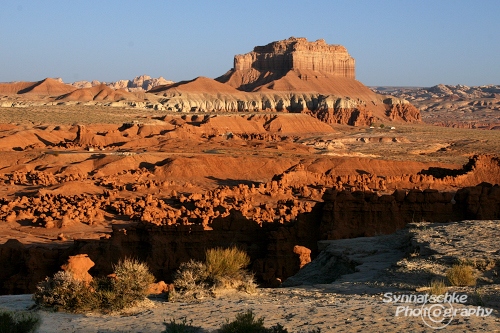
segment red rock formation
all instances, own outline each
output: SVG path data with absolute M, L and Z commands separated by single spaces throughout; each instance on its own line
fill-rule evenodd
M 92 281 L 92 276 L 87 271 L 96 264 L 85 254 L 78 254 L 80 255 L 70 256 L 68 259 L 67 263 L 61 266 L 61 269 L 67 272 L 72 274 L 73 278 L 79 281 L 82 281 L 88 284 Z
M 294 247 L 293 252 L 299 256 L 300 266 L 300 268 L 311 262 L 311 250 L 303 246 L 297 245 L 295 246 Z
M 77 89 L 74 87 L 63 83 L 55 79 L 49 78 L 36 82 L 24 82 L 2 83 L 0 85 L 0 93 L 5 94 L 28 94 L 50 96 L 57 96 L 69 93 Z
M 279 71 L 284 72 L 295 69 L 304 70 L 311 70 L 330 74 L 342 77 L 355 78 L 355 60 L 348 53 L 345 47 L 338 45 L 328 45 L 325 41 L 321 39 L 314 42 L 309 42 L 304 38 L 298 38 L 290 37 L 289 39 L 270 43 L 264 46 L 256 46 L 252 52 L 242 55 L 236 55 L 234 59 L 234 69 L 243 71 L 253 69 L 261 71 Z
M 401 120 L 407 122 L 417 122 L 421 120 L 420 111 L 414 106 L 407 101 L 402 99 L 390 98 L 386 98 L 388 99 L 384 99 L 384 104 L 386 108 L 386 112 L 388 117 L 393 120 Z

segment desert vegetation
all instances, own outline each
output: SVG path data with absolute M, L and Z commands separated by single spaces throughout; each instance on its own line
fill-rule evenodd
M 454 286 L 472 286 L 476 285 L 476 278 L 473 267 L 469 265 L 463 264 L 456 264 L 451 267 L 447 272 L 446 276 L 450 284 Z
M 106 277 L 96 278 L 89 283 L 82 281 L 76 279 L 70 272 L 62 271 L 56 272 L 52 278 L 48 277 L 37 286 L 37 289 L 33 296 L 35 303 L 42 308 L 49 308 L 59 311 L 64 311 L 78 313 L 89 311 L 96 311 L 105 313 L 121 310 L 131 306 L 144 299 L 147 295 L 150 284 L 154 282 L 154 276 L 150 273 L 148 268 L 145 264 L 133 259 L 126 259 L 118 262 L 114 267 L 114 274 Z
M 442 295 L 446 293 L 447 289 L 448 289 L 444 280 L 440 279 L 434 279 L 436 280 L 432 280 L 429 286 L 429 293 L 432 295 Z
M 257 318 L 251 309 L 243 312 L 238 313 L 233 321 L 228 320 L 216 331 L 219 333 L 287 333 L 290 332 L 279 323 L 270 327 L 265 327 L 264 324 L 265 319 L 263 317 Z M 161 333 L 192 333 L 201 332 L 201 328 L 192 326 L 184 317 L 181 322 L 177 324 L 174 319 L 167 323 L 165 322 L 166 329 Z M 322 331 L 319 328 L 307 331 L 307 333 L 319 333 Z
M 205 253 L 205 262 L 191 260 L 182 264 L 176 273 L 174 281 L 175 291 L 169 294 L 170 299 L 180 299 L 199 298 L 216 294 L 218 291 L 230 289 L 252 293 L 256 291 L 256 285 L 252 274 L 244 269 L 250 264 L 250 258 L 245 252 L 235 247 L 225 249 L 221 248 L 208 249 Z
M 41 324 L 41 319 L 40 315 L 36 312 L 24 311 L 0 311 L 0 333 L 31 333 L 36 332 Z

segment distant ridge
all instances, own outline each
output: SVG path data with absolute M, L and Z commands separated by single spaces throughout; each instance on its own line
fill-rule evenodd
M 69 85 L 63 83 L 56 79 L 51 78 L 47 78 L 41 81 L 33 82 L 22 82 L 4 83 L 0 84 L 0 93 L 7 94 L 32 94 L 41 95 L 56 96 L 68 93 L 77 89 Z
M 144 92 L 152 89 L 156 87 L 161 86 L 169 85 L 174 83 L 174 81 L 167 80 L 162 77 L 157 78 L 153 78 L 148 75 L 142 75 L 138 76 L 131 80 L 121 80 L 113 82 L 102 82 L 94 80 L 95 81 L 78 81 L 70 84 L 77 88 L 89 88 L 103 84 L 104 84 L 111 88 L 116 89 L 121 89 L 126 90 L 130 92 Z
M 109 101 L 130 100 L 134 100 L 137 98 L 134 94 L 124 90 L 115 90 L 103 84 L 89 88 L 77 89 L 69 93 L 59 97 L 58 100 L 67 101 Z

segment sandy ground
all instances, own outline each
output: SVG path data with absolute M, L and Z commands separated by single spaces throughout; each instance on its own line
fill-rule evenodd
M 448 326 L 438 330 L 426 325 L 421 316 L 405 316 L 403 311 L 399 316 L 395 315 L 399 306 L 408 306 L 412 309 L 420 308 L 421 304 L 393 303 L 384 302 L 384 294 L 392 289 L 371 288 L 361 284 L 356 285 L 345 283 L 340 284 L 274 289 L 260 289 L 256 295 L 232 294 L 191 303 L 167 302 L 161 299 L 153 299 L 125 313 L 113 315 L 90 314 L 71 314 L 40 311 L 44 322 L 38 332 L 161 332 L 164 328 L 163 322 L 174 319 L 178 322 L 184 317 L 194 325 L 201 327 L 203 332 L 213 332 L 228 320 L 233 320 L 237 313 L 252 309 L 257 317 L 264 317 L 266 327 L 280 323 L 291 332 L 307 332 L 318 327 L 323 332 L 429 332 L 437 331 L 446 332 L 500 332 L 500 314 L 498 310 L 492 309 L 491 315 L 482 317 L 474 315 L 466 316 L 457 315 Z M 0 296 L 0 308 L 25 309 L 34 304 L 30 295 Z M 477 309 L 472 305 L 452 304 L 454 309 Z

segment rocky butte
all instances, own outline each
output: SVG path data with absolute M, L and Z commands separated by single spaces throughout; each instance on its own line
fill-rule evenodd
M 209 112 L 216 111 L 244 111 L 257 112 L 262 111 L 306 113 L 330 124 L 369 125 L 375 121 L 420 122 L 420 113 L 415 107 L 405 100 L 377 94 L 355 79 L 355 61 L 342 45 L 329 45 L 323 40 L 311 42 L 304 38 L 290 38 L 285 40 L 272 42 L 264 46 L 256 46 L 252 52 L 234 57 L 234 67 L 223 75 L 213 80 L 206 78 L 198 78 L 191 81 L 180 82 L 174 85 L 156 87 L 151 92 L 166 97 L 162 102 L 163 108 L 170 111 L 188 112 L 193 111 Z M 235 91 L 227 91 L 232 86 Z
M 236 55 L 234 59 L 234 71 L 241 71 L 250 70 L 254 69 L 260 71 L 277 71 L 286 72 L 292 70 L 310 70 L 329 74 L 340 77 L 355 78 L 355 59 L 349 55 L 346 48 L 340 45 L 329 45 L 322 39 L 312 42 L 308 42 L 306 38 L 296 38 L 292 37 L 287 40 L 273 42 L 265 46 L 258 46 L 254 48 L 254 51 L 243 55 Z

